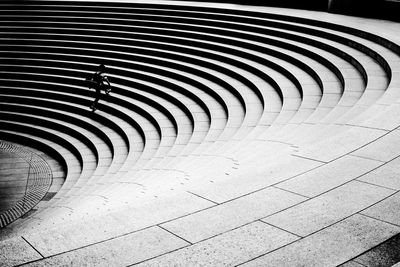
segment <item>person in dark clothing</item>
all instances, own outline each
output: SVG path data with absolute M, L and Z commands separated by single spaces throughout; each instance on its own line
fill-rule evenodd
M 91 106 L 92 111 L 94 111 L 97 109 L 97 105 L 101 97 L 101 90 L 104 90 L 107 95 L 111 92 L 111 85 L 108 78 L 105 74 L 105 69 L 106 69 L 104 64 L 100 64 L 102 65 L 99 65 L 98 70 L 90 77 L 86 80 L 89 82 L 89 88 L 94 88 L 96 92 L 95 93 L 95 98 L 92 105 Z

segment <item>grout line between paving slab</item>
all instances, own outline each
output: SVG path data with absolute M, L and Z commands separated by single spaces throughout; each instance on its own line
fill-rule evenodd
M 185 191 L 195 196 L 205 200 L 213 203 L 217 205 L 218 205 L 220 204 L 214 201 L 204 197 L 195 193 L 189 191 Z
M 343 264 L 338 265 L 338 267 L 339 267 L 347 263 L 354 262 L 360 265 L 360 266 L 367 267 L 369 267 L 355 260 L 356 258 L 364 254 L 365 252 L 362 253 L 353 258 L 348 260 L 348 261 L 341 263 Z
M 353 261 L 363 266 L 368 267 L 368 266 L 358 261 L 357 262 L 357 258 L 375 249 L 383 244 L 387 242 L 398 234 L 395 235 L 383 242 L 363 252 L 347 261 L 343 263 L 343 264 Z
M 354 154 L 349 154 L 349 156 L 351 156 L 363 159 L 371 160 L 384 163 L 387 163 L 388 161 L 385 161 L 372 158 L 367 157 Z M 390 161 L 392 160 L 388 160 Z
M 186 242 L 190 245 L 194 244 L 193 243 L 182 237 L 167 229 L 163 227 L 159 224 L 157 226 L 163 230 L 179 238 L 180 239 L 181 239 Z
M 361 256 L 371 251 L 385 243 L 394 237 L 400 233 L 398 233 L 396 234 L 384 241 L 376 245 L 365 251 L 354 257 L 343 263 L 343 264 L 348 262 L 353 261 L 360 264 L 360 265 L 365 266 L 364 264 L 357 261 L 356 259 Z M 375 220 L 377 220 L 381 222 L 387 223 L 395 226 L 400 227 L 400 225 L 393 224 L 376 218 L 363 214 L 358 214 Z
M 361 209 L 361 210 L 356 213 L 358 213 L 362 215 L 365 216 L 373 218 L 374 217 L 369 216 L 364 214 L 361 214 L 364 211 L 369 208 L 381 202 L 382 202 L 398 193 L 400 191 L 398 190 L 391 189 L 389 188 L 390 190 L 394 191 L 393 193 L 372 204 L 363 209 Z M 379 218 L 374 218 L 374 219 L 382 221 L 384 220 L 377 219 Z M 389 223 L 391 224 L 393 223 L 387 222 L 385 223 Z M 400 223 L 399 225 L 396 225 L 400 227 Z M 392 224 L 395 225 L 397 224 Z
M 170 254 L 176 251 L 187 248 L 187 247 L 191 246 L 192 243 L 189 242 L 189 244 L 185 246 L 180 247 L 167 252 L 163 253 L 160 254 L 149 258 L 132 264 L 127 265 L 127 267 L 132 266 L 134 266 L 159 257 Z M 164 230 L 166 230 L 165 229 L 159 226 L 161 228 Z M 171 234 L 173 234 L 172 232 Z
M 341 158 L 344 158 L 345 156 L 349 156 L 361 158 L 361 157 L 351 154 L 358 150 L 374 142 L 379 139 L 380 139 L 394 131 L 400 128 L 400 126 L 392 130 L 377 138 L 372 141 L 357 148 L 332 160 L 328 162 L 324 162 L 316 160 L 314 161 L 320 162 L 325 164 L 316 167 L 304 172 L 291 177 L 287 179 L 283 180 L 271 185 L 271 186 L 275 186 L 279 184 L 295 178 L 296 177 L 312 171 L 319 168 L 324 166 L 329 163 L 331 163 Z M 313 198 L 317 197 L 323 194 L 333 190 L 352 181 L 356 181 L 361 182 L 357 180 L 357 179 L 375 170 L 400 157 L 400 155 L 395 158 L 387 162 L 384 162 L 384 164 L 380 165 L 375 168 L 352 179 L 342 184 L 332 188 L 320 194 L 316 195 L 311 198 Z M 295 155 L 291 155 L 293 156 L 301 158 L 309 159 L 301 156 Z M 380 162 L 382 162 L 378 160 L 374 161 Z
M 288 233 L 295 236 L 299 238 L 297 241 L 300 239 L 304 238 L 303 237 L 287 230 L 274 225 L 270 223 L 266 222 L 261 219 L 257 220 L 259 221 L 270 226 L 278 229 Z
M 291 143 L 280 141 L 278 140 L 268 139 L 265 141 L 275 143 L 285 144 L 283 145 L 293 146 L 293 144 Z M 256 140 L 258 140 L 257 138 Z M 263 139 L 262 141 L 264 141 Z
M 400 126 L 390 130 L 383 130 L 381 131 L 385 131 L 386 132 L 382 135 L 373 140 L 358 147 L 327 162 L 321 161 L 314 159 L 309 158 L 293 154 L 291 155 L 297 157 L 311 160 L 324 163 L 330 163 L 346 156 L 355 156 L 356 158 L 356 155 L 351 154 L 369 145 L 380 139 L 393 132 L 400 128 Z M 308 171 L 311 171 L 322 166 L 322 165 L 310 170 Z M 368 127 L 355 126 L 357 127 L 364 128 L 368 128 Z M 368 129 L 382 130 L 381 129 L 370 128 Z M 295 177 L 295 176 L 288 179 L 286 180 L 289 180 Z
M 360 178 L 356 178 L 355 181 L 371 185 L 386 189 L 391 190 L 398 191 L 397 189 L 391 188 L 384 186 L 380 185 L 365 181 L 361 180 L 357 180 L 362 177 L 358 177 Z
M 240 225 L 225 231 L 212 236 L 208 237 L 197 242 L 195 244 L 209 240 L 217 237 L 230 232 L 238 229 L 251 224 L 255 222 L 260 221 L 261 217 L 260 219 L 257 219 L 251 221 Z
M 54 254 L 49 256 L 43 256 L 39 251 L 38 253 L 44 258 L 23 263 L 16 266 L 21 266 L 26 264 L 40 261 L 48 258 L 52 258 L 60 255 L 75 251 L 89 247 L 95 245 L 99 244 L 116 239 L 132 234 L 149 229 L 150 228 L 158 226 L 156 225 L 153 225 L 137 230 L 110 238 L 99 241 L 86 245 L 76 248 L 57 253 Z M 28 244 L 30 244 L 26 239 L 22 237 Z M 36 251 L 37 251 L 32 245 L 31 245 L 35 250 Z
M 372 127 L 368 126 L 367 126 L 352 124 L 344 123 L 346 124 L 335 124 L 334 122 L 334 125 L 347 126 L 355 127 L 360 128 L 370 129 L 374 130 L 378 130 L 388 132 L 393 130 L 391 130 L 385 129 Z
M 372 219 L 388 224 L 393 225 L 391 226 L 395 226 L 399 228 L 399 232 L 396 234 L 400 233 L 400 225 L 389 222 L 378 218 L 376 218 L 366 214 L 364 214 L 361 212 L 365 210 L 365 209 L 363 210 L 358 212 L 358 214 Z
M 41 254 L 43 253 L 39 253 L 41 252 L 35 248 L 29 241 L 22 236 L 20 237 L 31 247 L 43 258 L 46 258 Z M 40 258 L 39 260 L 41 260 Z
M 235 265 L 235 267 L 240 266 L 244 264 L 252 261 L 262 257 L 266 255 L 274 252 L 285 247 L 295 243 L 296 242 L 300 240 L 296 240 L 291 242 L 290 242 L 282 246 L 269 251 L 266 253 L 261 254 L 261 255 L 254 257 L 239 264 Z
M 167 252 L 147 259 L 127 266 L 131 266 L 139 264 L 144 262 L 161 256 L 167 254 L 171 253 L 189 246 L 193 244 L 192 243 L 181 237 L 166 229 L 159 225 L 152 225 L 147 227 L 134 231 L 118 236 L 104 240 L 97 242 L 84 246 L 74 249 L 55 254 L 47 257 L 45 257 L 30 244 L 26 239 L 22 237 L 25 241 L 41 255 L 43 259 L 40 259 L 28 262 L 16 266 L 21 266 L 28 263 L 38 262 L 39 261 L 48 258 L 50 258 L 63 254 L 77 250 L 94 245 L 105 242 L 125 236 L 131 234 L 138 232 L 157 226 L 163 230 L 164 230 L 173 235 L 183 240 L 189 244 L 189 245 Z
M 294 154 L 292 154 L 290 155 L 296 157 L 309 160 L 325 164 L 328 163 L 330 163 L 325 161 L 324 161 L 310 158 Z
M 396 191 L 384 198 L 354 213 L 353 213 L 346 217 L 322 228 L 318 230 L 303 237 L 303 238 L 307 237 L 324 229 L 332 226 L 348 218 L 357 214 L 372 218 L 373 219 L 381 221 L 386 223 L 391 224 L 395 226 L 400 227 L 400 225 L 398 225 L 388 222 L 360 213 L 363 211 L 385 200 L 399 192 L 399 191 L 396 190 Z M 307 201 L 310 199 L 307 199 L 292 206 L 279 211 L 269 215 L 264 218 L 266 218 L 283 211 L 291 208 L 292 207 L 302 204 L 302 203 Z M 348 183 L 351 182 L 350 180 Z
M 308 201 L 323 195 L 338 188 L 347 184 L 355 181 L 360 182 L 362 181 L 356 180 L 359 178 L 369 173 L 383 165 L 381 165 L 369 171 L 350 180 L 344 183 L 330 189 L 312 197 L 307 197 L 309 198 L 305 200 L 300 202 L 290 207 L 286 208 L 267 216 L 266 218 L 273 215 L 286 210 L 293 207 L 297 206 L 303 203 L 304 202 Z M 372 206 L 397 193 L 398 191 L 393 189 L 389 189 L 394 191 L 396 191 L 395 192 L 387 197 L 386 197 L 379 201 L 378 201 L 368 207 Z M 274 187 L 281 182 L 271 185 Z M 375 185 L 374 186 L 380 187 L 382 186 Z
M 363 266 L 368 267 L 367 265 L 361 263 L 354 259 L 357 257 L 354 258 L 351 260 L 349 261 L 353 261 Z M 357 256 L 358 257 L 359 256 L 364 254 L 366 252 L 363 253 Z M 370 250 L 366 251 L 367 252 L 373 249 L 371 248 Z M 378 246 L 380 245 L 375 246 L 374 248 Z
M 313 198 L 311 197 L 310 197 L 300 194 L 296 192 L 291 191 L 283 188 L 281 188 L 275 184 L 276 185 L 272 185 L 271 187 L 287 192 L 293 194 L 309 199 Z
M 360 178 L 365 175 L 374 171 L 388 164 L 397 159 L 400 159 L 400 154 L 392 159 L 386 162 L 383 162 L 383 164 L 378 166 L 375 168 L 365 173 L 354 179 L 360 182 L 368 183 L 368 182 L 357 180 Z M 369 183 L 370 184 L 381 187 L 386 188 L 388 188 L 380 185 Z M 359 157 L 359 156 L 351 154 L 350 156 Z M 398 189 L 389 188 L 388 189 L 396 190 Z M 379 160 L 375 160 L 378 161 L 379 163 Z
M 367 146 L 384 137 L 395 131 L 395 130 L 400 127 L 397 127 L 391 130 L 381 130 L 384 131 L 386 132 L 382 135 L 371 141 L 366 143 L 359 147 L 331 161 L 330 162 L 334 161 L 335 160 L 343 157 L 347 155 L 349 155 L 354 156 L 351 154 L 358 150 Z M 374 128 L 368 128 L 370 129 L 374 129 Z M 375 129 L 375 130 L 379 130 L 381 129 Z M 365 127 L 363 128 L 367 128 L 369 127 Z
M 169 254 L 174 252 L 202 242 L 215 238 L 222 235 L 238 229 L 251 224 L 258 221 L 263 223 L 269 225 L 268 223 L 264 222 L 259 219 L 257 219 L 244 224 L 243 224 L 233 228 L 226 231 L 204 239 L 196 242 L 194 243 L 187 241 L 190 245 L 185 246 L 159 255 L 142 261 L 128 266 L 133 266 L 153 259 L 161 256 Z M 288 231 L 272 225 L 271 226 L 296 236 L 300 238 L 301 239 L 302 237 L 299 236 Z M 160 226 L 159 227 L 178 237 L 186 241 L 185 239 L 184 239 L 165 229 Z M 290 243 L 292 243 L 298 241 L 299 239 L 298 239 Z
M 369 217 L 370 218 L 379 221 L 383 222 L 399 227 L 399 233 L 400 231 L 400 226 L 377 219 L 372 217 L 361 214 L 358 212 L 356 212 L 339 220 L 334 223 L 324 227 L 316 231 L 305 236 L 298 240 L 296 240 L 285 245 L 275 249 L 263 254 L 253 258 L 240 264 L 239 264 L 235 266 L 239 266 L 245 263 L 250 262 L 258 258 L 260 258 L 266 255 L 283 248 L 288 246 L 296 242 L 311 236 L 326 229 L 335 225 L 357 214 L 361 216 Z M 376 245 L 377 246 L 384 242 L 382 242 Z M 283 230 L 287 232 L 289 231 L 282 229 Z M 389 239 L 392 237 L 388 238 Z
M 297 203 L 293 205 L 280 210 L 272 213 L 262 218 L 263 219 L 264 219 L 277 214 L 281 212 L 285 211 L 301 204 L 307 201 L 312 200 L 312 198 L 308 198 L 304 200 Z

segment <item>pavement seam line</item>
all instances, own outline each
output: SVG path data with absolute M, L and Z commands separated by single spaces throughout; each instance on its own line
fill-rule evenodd
M 358 180 L 362 177 L 359 177 L 355 179 L 355 181 L 371 185 L 379 187 L 390 190 L 397 191 L 399 190 L 397 189 L 396 189 L 384 186 L 377 184 L 376 184 L 369 182 L 361 180 Z
M 360 212 L 356 213 L 362 216 L 364 216 L 378 221 L 388 224 L 395 226 L 399 228 L 399 232 L 397 233 L 400 233 L 400 224 L 398 225 L 399 224 L 395 224 L 391 222 L 390 222 L 377 218 L 374 217 L 363 213 L 362 212 L 361 210 Z
M 156 225 L 160 228 L 165 231 L 186 242 L 191 245 L 195 244 L 194 243 L 189 241 L 186 239 L 171 231 L 167 229 L 159 224 L 160 225 Z
M 367 157 L 354 154 L 349 154 L 349 156 L 355 157 L 363 159 L 371 160 L 384 163 L 387 163 L 388 161 L 385 161 L 377 159 Z M 388 160 L 390 161 L 392 160 Z
M 304 238 L 303 237 L 299 235 L 289 231 L 285 229 L 272 224 L 267 222 L 263 221 L 263 219 L 259 219 L 261 220 L 257 220 L 259 221 L 270 226 L 278 229 L 288 233 L 295 236 L 299 238 L 297 241 L 300 239 Z
M 291 156 L 292 156 L 304 159 L 310 160 L 315 162 L 324 163 L 322 164 L 327 164 L 328 162 L 316 159 L 314 159 L 302 156 L 301 155 L 291 154 Z M 300 153 L 301 153 L 301 151 L 297 152 Z
M 185 191 L 195 196 L 203 199 L 213 203 L 216 205 L 219 205 L 220 203 L 214 201 L 204 197 L 198 194 L 194 193 L 190 191 Z
M 320 232 L 326 229 L 334 226 L 351 217 L 355 215 L 358 215 L 368 217 L 372 219 L 387 223 L 387 222 L 379 220 L 375 218 L 361 214 L 358 212 L 351 214 L 350 215 L 335 222 L 318 230 L 303 237 L 299 240 L 296 240 L 285 245 L 281 247 L 275 249 L 252 259 L 250 260 L 237 265 L 235 266 L 239 266 L 245 263 L 255 260 L 271 253 L 278 250 L 288 246 L 294 243 L 311 236 Z M 393 225 L 399 227 L 399 233 L 400 231 L 400 226 L 398 225 Z M 382 242 L 378 244 L 378 245 L 382 243 Z
M 43 253 L 39 253 L 41 252 L 33 246 L 27 239 L 22 236 L 20 237 L 31 247 L 42 257 L 42 259 L 46 258 L 41 254 Z
M 314 198 L 312 197 L 306 196 L 299 193 L 295 192 L 282 188 L 275 184 L 276 185 L 272 185 L 271 187 L 287 192 L 293 194 L 309 199 Z
M 336 124 L 339 125 L 348 126 L 361 128 L 374 130 L 378 130 L 387 132 L 391 132 L 393 129 L 392 130 L 388 129 L 377 128 L 360 125 L 350 124 L 344 123 L 346 124 Z

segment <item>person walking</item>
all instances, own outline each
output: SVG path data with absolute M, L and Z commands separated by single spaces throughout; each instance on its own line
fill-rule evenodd
M 105 72 L 106 68 L 104 64 L 100 64 L 97 71 L 90 77 L 87 79 L 89 82 L 89 88 L 94 88 L 95 90 L 95 98 L 90 108 L 91 108 L 93 112 L 97 110 L 97 105 L 101 97 L 101 90 L 104 90 L 107 96 L 111 91 L 111 85 L 108 78 L 105 74 Z

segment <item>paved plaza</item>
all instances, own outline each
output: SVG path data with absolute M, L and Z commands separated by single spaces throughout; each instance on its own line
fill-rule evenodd
M 0 266 L 315 266 L 393 266 L 400 261 L 400 22 L 296 9 L 181 1 L 54 1 L 0 1 L 0 169 Z M 96 93 L 87 87 L 84 78 L 96 71 L 98 64 L 104 64 L 112 86 L 110 95 L 102 94 L 97 111 L 89 109 Z

